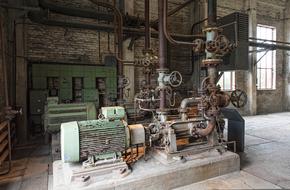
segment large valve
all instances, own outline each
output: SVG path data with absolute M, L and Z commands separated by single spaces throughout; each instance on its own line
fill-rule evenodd
M 159 85 L 158 85 L 157 89 L 165 89 L 169 87 L 169 86 L 176 87 L 180 86 L 182 82 L 182 76 L 179 71 L 174 71 L 169 74 L 168 73 L 167 74 L 168 70 L 157 70 L 159 74 L 158 81 Z
M 245 106 L 247 102 L 247 94 L 243 91 L 239 89 L 237 89 L 231 93 L 231 102 L 235 107 L 240 108 Z
M 177 87 L 181 85 L 182 81 L 182 77 L 181 73 L 177 71 L 173 71 L 169 76 L 169 81 L 168 81 L 171 86 L 173 87 Z

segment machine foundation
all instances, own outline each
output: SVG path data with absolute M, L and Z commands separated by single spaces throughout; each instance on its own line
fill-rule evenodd
M 53 179 L 53 190 L 78 189 L 94 190 L 92 189 L 105 190 L 116 189 L 120 190 L 139 189 L 171 189 L 187 185 L 211 178 L 240 170 L 240 160 L 237 154 L 230 152 L 226 152 L 222 154 L 215 150 L 209 151 L 184 157 L 183 160 L 173 159 L 167 163 L 163 163 L 156 157 L 160 157 L 154 151 L 148 160 L 141 159 L 132 166 L 132 172 L 128 175 L 122 175 L 122 167 L 124 167 L 121 162 L 104 168 L 82 169 L 82 164 L 74 164 L 64 163 L 61 161 L 55 161 L 53 165 L 53 170 L 54 174 Z

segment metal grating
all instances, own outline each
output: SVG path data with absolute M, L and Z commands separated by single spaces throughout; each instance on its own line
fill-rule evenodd
M 248 15 L 243 13 L 235 12 L 219 19 L 218 22 L 219 26 L 223 27 L 223 32 L 222 32 L 232 43 L 236 43 L 237 44 L 237 48 L 229 54 L 228 55 L 224 57 L 224 64 L 222 64 L 219 68 L 220 71 L 243 70 L 248 70 L 249 68 L 249 61 L 248 57 L 249 53 L 249 44 L 248 40 L 249 36 L 249 19 Z

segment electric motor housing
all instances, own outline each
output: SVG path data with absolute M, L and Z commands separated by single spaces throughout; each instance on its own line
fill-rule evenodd
M 63 162 L 78 162 L 86 160 L 90 156 L 94 156 L 95 160 L 102 159 L 108 159 L 116 157 L 121 156 L 122 152 L 126 150 L 126 147 L 128 147 L 130 142 L 130 138 L 129 129 L 123 121 L 119 120 L 110 121 L 106 119 L 96 120 L 63 123 L 61 126 L 61 155 Z

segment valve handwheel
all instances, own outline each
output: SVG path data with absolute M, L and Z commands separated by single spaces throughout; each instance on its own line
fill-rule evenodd
M 235 107 L 240 108 L 245 106 L 247 102 L 247 94 L 243 91 L 239 89 L 234 90 L 231 94 L 231 102 Z
M 229 41 L 224 35 L 218 35 L 215 40 L 215 45 L 217 48 L 218 53 L 225 54 L 227 53 L 230 42 Z
M 169 79 L 169 84 L 173 87 L 177 87 L 181 85 L 182 81 L 182 77 L 181 73 L 177 71 L 174 71 L 170 74 Z
M 123 80 L 122 83 L 123 81 L 123 86 L 126 87 L 130 85 L 130 81 L 129 78 L 125 77 L 121 80 Z

